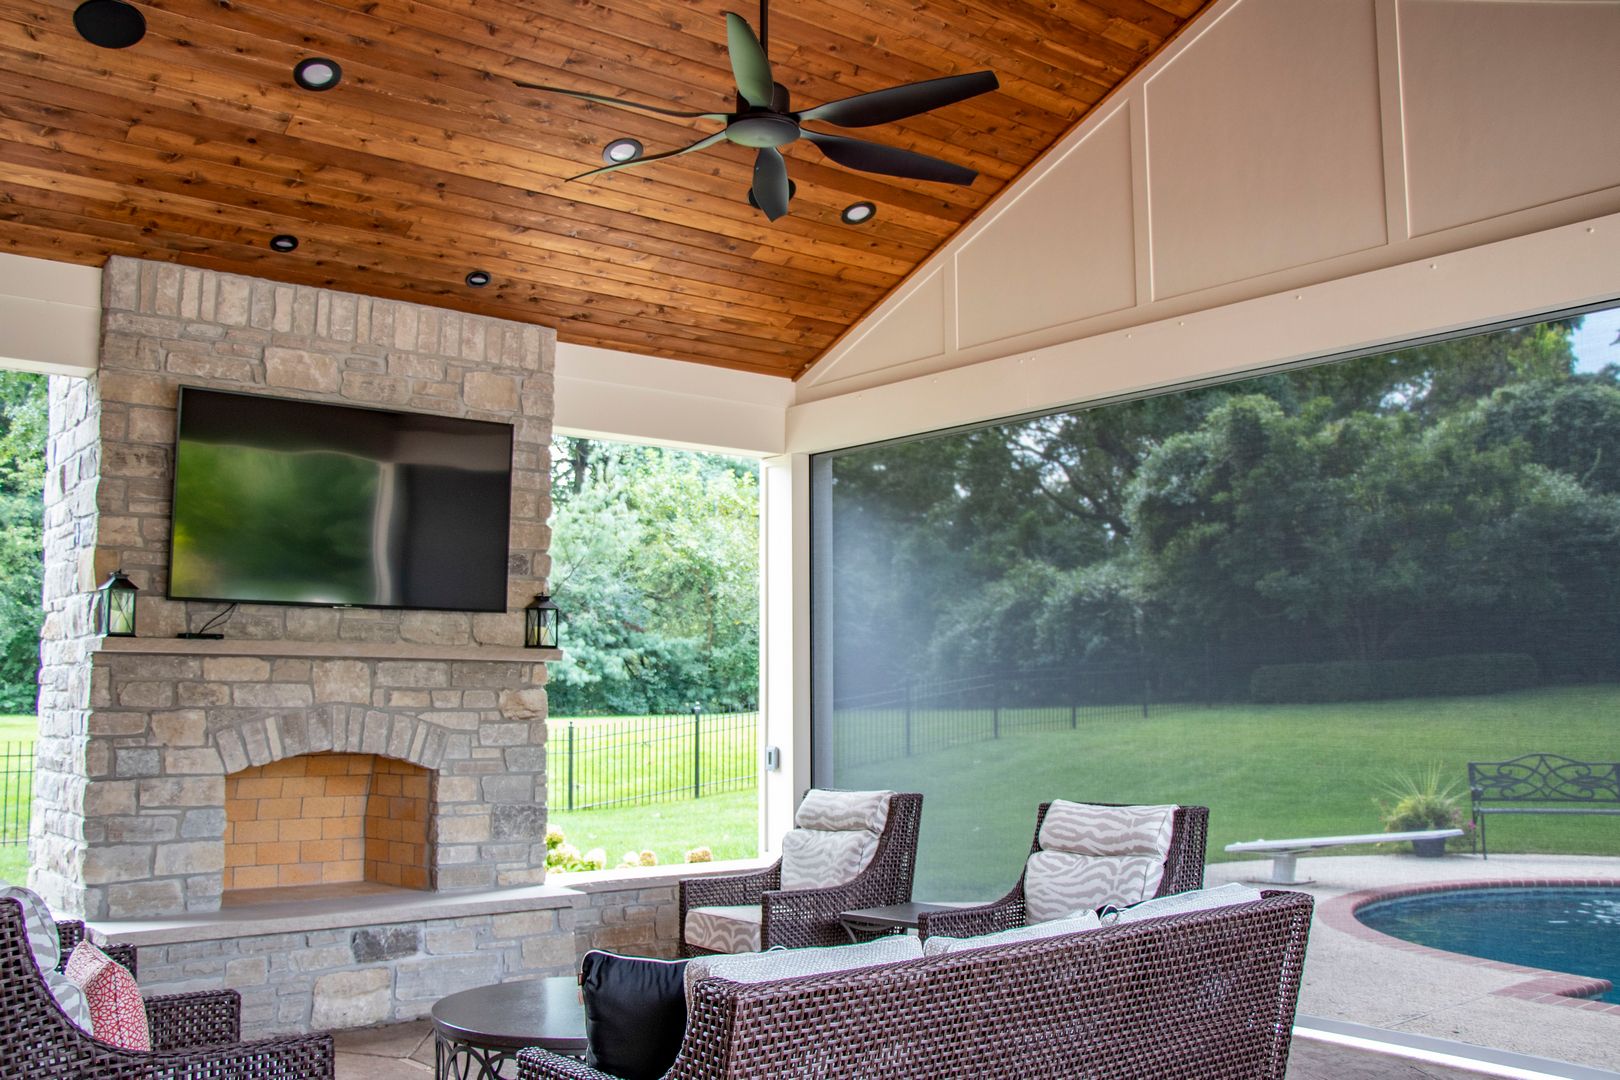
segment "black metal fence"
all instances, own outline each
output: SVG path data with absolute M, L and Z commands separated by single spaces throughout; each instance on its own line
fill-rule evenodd
M 1004 671 L 944 680 L 910 680 L 890 690 L 840 699 L 835 702 L 835 767 L 844 767 L 923 754 L 961 744 L 993 740 L 1022 732 L 1076 729 L 1081 725 L 1141 718 L 1167 703 L 1155 701 L 1153 677 L 1141 667 L 1064 671 Z
M 760 771 L 758 711 L 708 714 L 699 708 L 686 713 L 633 717 L 577 718 L 553 721 L 548 728 L 548 806 L 554 810 L 576 810 L 700 798 L 716 793 L 754 788 Z
M 29 833 L 35 763 L 35 747 L 33 742 L 16 741 L 0 743 L 0 846 L 26 845 Z

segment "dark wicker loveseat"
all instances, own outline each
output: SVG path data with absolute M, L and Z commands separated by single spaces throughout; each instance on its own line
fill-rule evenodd
M 693 907 L 761 904 L 761 948 L 829 946 L 850 943 L 850 936 L 839 919 L 840 911 L 908 902 L 911 898 L 923 795 L 899 792 L 891 797 L 887 819 L 871 860 L 856 878 L 843 884 L 821 889 L 786 891 L 781 890 L 782 860 L 761 871 L 745 874 L 683 879 L 679 889 L 680 955 L 688 957 L 708 951 L 686 941 L 687 913 Z
M 333 1043 L 328 1034 L 240 1042 L 240 997 L 234 990 L 214 991 L 147 998 L 146 1007 L 154 1051 L 127 1051 L 99 1041 L 79 1029 L 60 1011 L 45 985 L 28 944 L 21 907 L 12 899 L 0 900 L 0 1024 L 0 1062 L 5 1076 L 42 1080 L 316 1080 L 331 1080 L 334 1074 Z M 127 953 L 118 949 L 109 953 L 118 959 Z M 70 927 L 64 938 L 83 929 Z
M 1173 815 L 1169 843 L 1163 870 L 1155 896 L 1163 896 L 1201 888 L 1203 882 L 1209 811 L 1203 806 L 1179 806 Z M 919 928 L 923 937 L 938 935 L 970 937 L 1026 925 L 1025 880 L 1022 874 L 1009 893 L 991 904 L 952 911 L 926 912 L 919 917 Z M 1031 853 L 1041 850 L 1041 829 L 1051 802 L 1038 806 Z M 1107 806 L 1118 804 L 1092 804 Z
M 878 1080 L 1073 1080 L 1280 1080 L 1285 1072 L 1312 908 L 1309 895 L 1271 891 L 1258 901 L 1125 924 L 1059 937 L 973 950 L 852 971 L 749 984 L 711 977 L 696 984 L 681 1051 L 664 1080 L 825 1080 L 832 1077 Z M 519 1080 L 612 1080 L 580 1062 L 533 1047 L 520 1053 Z

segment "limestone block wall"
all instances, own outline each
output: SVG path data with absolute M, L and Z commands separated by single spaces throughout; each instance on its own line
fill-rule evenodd
M 379 914 L 379 921 L 323 929 L 218 935 L 202 940 L 166 943 L 139 941 L 141 988 L 149 995 L 231 988 L 241 993 L 243 1037 L 254 1038 L 277 1033 L 343 1029 L 426 1017 L 434 1002 L 448 994 L 488 984 L 574 973 L 573 911 L 565 899 L 534 900 L 530 910 L 434 917 Z
M 38 774 L 31 840 L 31 881 L 59 911 L 101 919 L 217 908 L 222 858 L 224 773 L 310 751 L 379 753 L 436 770 L 433 883 L 440 889 L 538 881 L 543 874 L 545 666 L 519 654 L 522 605 L 546 583 L 554 334 L 542 328 L 403 303 L 116 257 L 104 272 L 102 367 L 94 379 L 53 379 L 46 501 L 46 597 Z M 190 653 L 120 651 L 93 635 L 93 586 L 118 566 L 142 589 L 138 606 L 140 638 L 163 640 L 199 626 L 223 605 L 165 600 L 176 401 L 182 384 L 512 423 L 514 450 L 507 612 L 488 614 L 244 605 L 225 627 L 228 643 L 198 642 Z

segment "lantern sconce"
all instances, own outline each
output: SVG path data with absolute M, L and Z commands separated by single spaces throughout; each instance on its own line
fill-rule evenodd
M 537 594 L 532 602 L 524 608 L 525 620 L 524 646 L 528 648 L 538 648 L 553 649 L 558 648 L 559 636 L 559 609 L 547 594 Z
M 98 587 L 101 594 L 101 601 L 98 617 L 98 633 L 110 637 L 136 637 L 136 594 L 140 589 L 119 569 L 112 572 L 106 580 Z

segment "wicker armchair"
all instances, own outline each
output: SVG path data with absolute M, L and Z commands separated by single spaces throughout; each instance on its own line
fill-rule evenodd
M 0 1057 L 6 1076 L 69 1080 L 240 1080 L 333 1080 L 334 1052 L 331 1036 L 326 1034 L 240 1042 L 240 995 L 230 990 L 152 997 L 145 1002 L 154 1051 L 127 1051 L 97 1040 L 66 1019 L 47 989 L 29 947 L 20 904 L 10 899 L 0 902 L 0 997 L 6 1004 L 0 1016 Z
M 679 889 L 680 956 L 687 957 L 713 952 L 686 941 L 687 916 L 690 908 L 761 904 L 761 948 L 822 946 L 848 944 L 852 938 L 838 918 L 840 911 L 908 902 L 911 897 L 923 795 L 915 793 L 897 793 L 890 798 L 888 815 L 871 860 L 856 878 L 843 884 L 822 889 L 781 891 L 781 860 L 759 873 L 684 879 Z
M 1208 823 L 1208 808 L 1199 806 L 1180 806 L 1173 815 L 1170 840 L 1161 879 L 1154 897 L 1198 889 L 1202 886 Z M 919 918 L 919 934 L 925 938 L 932 935 L 971 937 L 1026 925 L 1025 879 L 1022 873 L 1010 892 L 992 904 L 956 910 L 922 913 Z M 1038 808 L 1031 854 L 1041 851 L 1041 828 L 1051 804 L 1047 801 Z M 1121 804 L 1093 804 L 1108 806 Z
M 1102 1078 L 1109 1080 L 1284 1080 L 1314 901 L 1305 893 L 1267 892 L 1262 900 L 997 947 L 962 951 L 900 963 L 751 984 L 710 977 L 695 984 L 681 1052 L 662 1080 L 821 1080 L 828 1077 L 881 1077 L 885 1080 L 946 1080 Z M 615 1080 L 582 1062 L 530 1047 L 519 1052 L 518 1080 Z
M 58 963 L 57 970 L 65 973 L 68 961 L 74 948 L 85 936 L 84 922 L 75 920 L 58 920 L 56 924 L 61 947 L 61 959 Z M 114 943 L 99 946 L 105 954 L 120 964 L 134 977 L 138 978 L 136 946 Z

